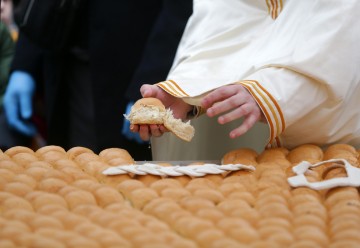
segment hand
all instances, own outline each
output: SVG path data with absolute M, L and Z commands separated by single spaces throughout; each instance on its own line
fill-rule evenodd
M 31 75 L 25 72 L 20 71 L 16 71 L 11 74 L 4 98 L 4 108 L 7 120 L 10 126 L 21 133 L 30 136 L 34 136 L 36 133 L 36 129 L 34 124 L 30 122 L 30 117 L 31 119 L 33 109 L 32 104 L 32 100 L 35 90 L 35 82 Z
M 192 108 L 189 104 L 185 103 L 182 99 L 174 97 L 163 90 L 159 87 L 154 85 L 145 84 L 141 86 L 140 91 L 143 97 L 153 97 L 157 98 L 164 104 L 165 108 L 170 108 L 173 112 L 174 118 L 180 118 L 185 121 L 187 114 Z M 138 132 L 142 140 L 149 140 L 152 136 L 159 137 L 163 135 L 163 133 L 168 132 L 164 125 L 131 125 L 129 129 L 133 132 Z
M 158 98 L 164 105 L 166 109 L 170 108 L 172 111 L 175 118 L 185 120 L 187 116 L 187 114 L 192 108 L 192 106 L 186 103 L 180 98 L 175 97 L 163 90 L 159 87 L 155 85 L 153 85 L 145 84 L 141 86 L 140 91 L 142 95 L 145 99 L 147 97 L 151 97 Z
M 141 144 L 147 143 L 145 141 L 140 138 L 139 134 L 134 132 L 130 131 L 130 122 L 125 117 L 124 120 L 122 130 L 122 134 L 129 140 L 133 140 L 138 143 Z M 132 105 L 133 107 L 134 102 L 129 102 L 126 107 L 125 115 L 126 114 L 127 116 L 130 112 Z
M 262 112 L 259 107 L 257 103 L 249 92 L 242 85 L 238 84 L 230 85 L 223 86 L 213 91 L 207 95 L 203 98 L 201 103 L 203 108 L 207 109 L 206 113 L 209 117 L 213 117 L 219 114 L 218 121 L 221 124 L 225 124 L 240 118 L 244 117 L 244 120 L 241 125 L 237 128 L 233 130 L 229 133 L 230 138 L 235 138 L 241 136 L 254 126 L 255 123 L 260 120 L 262 116 Z

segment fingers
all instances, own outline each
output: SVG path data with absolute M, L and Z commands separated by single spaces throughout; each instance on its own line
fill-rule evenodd
M 229 98 L 230 97 L 239 93 L 239 91 L 243 91 L 244 90 L 242 86 L 240 85 L 226 85 L 228 86 L 221 87 L 213 91 L 203 98 L 202 102 L 201 103 L 203 108 L 207 109 L 211 107 L 217 102 L 219 102 Z
M 220 114 L 232 110 L 230 109 L 234 109 L 238 108 L 248 102 L 251 101 L 250 97 L 246 95 L 244 96 L 239 96 L 239 94 L 236 94 L 222 101 L 214 103 L 211 107 L 207 109 L 207 114 L 209 117 L 213 117 Z
M 20 109 L 21 113 L 21 117 L 26 120 L 30 118 L 32 115 L 32 95 L 28 94 L 22 94 L 22 95 L 19 99 Z
M 149 140 L 151 136 L 150 133 L 150 129 L 148 125 L 140 125 L 139 128 L 139 134 L 141 139 L 147 141 Z
M 212 117 L 219 115 L 218 120 L 219 124 L 225 124 L 230 122 L 244 117 L 242 124 L 237 128 L 230 132 L 230 138 L 236 138 L 242 135 L 251 129 L 258 120 L 260 120 L 262 113 L 257 103 L 253 97 L 243 86 L 238 84 L 228 85 L 219 88 L 213 91 L 203 98 L 201 103 L 203 107 L 207 109 L 207 116 Z
M 261 115 L 251 114 L 247 116 L 246 117 L 241 125 L 237 128 L 231 131 L 229 135 L 232 139 L 239 137 L 249 131 L 255 124 L 259 119 Z
M 164 125 L 158 125 L 154 124 L 156 125 L 150 125 L 151 135 L 155 137 L 159 137 L 163 135 L 164 132 L 162 130 L 164 129 L 159 128 Z
M 237 107 L 232 111 L 218 117 L 218 123 L 223 124 L 225 124 L 248 115 L 254 111 L 257 111 L 257 106 L 253 104 L 249 103 L 244 103 L 244 104 Z
M 130 125 L 130 130 L 133 132 L 138 132 L 142 140 L 147 141 L 153 136 L 154 137 L 159 137 L 163 135 L 164 133 L 168 131 L 164 126 L 164 125 L 151 124 L 149 125 Z
M 19 104 L 21 106 L 17 100 L 18 99 L 14 96 L 6 96 L 7 98 L 5 102 L 4 100 L 4 105 L 6 117 L 8 122 L 10 126 L 19 132 L 27 136 L 31 136 L 35 135 L 36 131 L 34 124 L 27 120 L 22 119 L 19 113 L 23 109 L 19 108 Z M 32 116 L 30 111 L 30 115 L 28 115 L 26 119 L 28 119 Z

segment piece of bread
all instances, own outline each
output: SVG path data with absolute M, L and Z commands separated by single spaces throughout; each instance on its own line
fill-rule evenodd
M 190 121 L 184 122 L 180 119 L 175 119 L 172 112 L 170 109 L 166 109 L 162 102 L 158 98 L 148 98 L 140 99 L 134 103 L 129 114 L 128 115 L 124 114 L 125 118 L 129 120 L 131 124 L 163 124 L 167 129 L 173 133 L 182 140 L 189 141 L 193 138 L 195 131 L 194 127 L 190 123 Z

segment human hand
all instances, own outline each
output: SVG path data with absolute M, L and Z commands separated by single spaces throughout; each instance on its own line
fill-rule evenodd
M 145 84 L 141 86 L 140 91 L 144 98 L 149 97 L 153 97 L 158 99 L 164 104 L 165 108 L 170 108 L 173 112 L 174 117 L 180 119 L 185 120 L 188 112 L 192 109 L 192 106 L 186 103 L 181 99 L 173 96 L 163 90 L 159 87 L 155 85 Z M 152 136 L 156 137 L 160 137 L 166 132 L 168 132 L 164 125 L 156 125 L 153 124 L 149 125 L 130 125 L 130 130 L 133 132 L 138 132 L 142 140 L 149 140 Z
M 35 90 L 35 82 L 31 75 L 25 72 L 20 71 L 16 71 L 11 74 L 7 88 L 4 97 L 4 108 L 7 120 L 10 126 L 21 133 L 28 136 L 34 136 L 36 133 L 36 129 L 34 124 L 30 122 L 30 117 L 31 119 L 33 109 L 32 104 L 32 100 Z
M 130 121 L 125 118 L 124 118 L 122 130 L 122 134 L 129 140 L 133 140 L 138 143 L 141 144 L 147 143 L 145 141 L 141 139 L 138 133 L 130 131 Z M 127 115 L 130 113 L 131 109 L 132 105 L 133 107 L 134 102 L 129 102 L 126 107 L 126 109 L 125 114 Z
M 229 133 L 230 138 L 236 138 L 242 135 L 252 128 L 256 122 L 260 120 L 262 116 L 262 112 L 257 103 L 253 97 L 246 89 L 246 88 L 239 84 L 229 85 L 223 86 L 213 91 L 207 95 L 202 99 L 201 104 L 203 108 L 207 109 L 206 113 L 209 117 L 213 117 L 219 115 L 218 119 L 218 123 L 225 124 L 238 119 L 244 117 L 244 120 L 241 125 L 237 128 L 233 130 Z

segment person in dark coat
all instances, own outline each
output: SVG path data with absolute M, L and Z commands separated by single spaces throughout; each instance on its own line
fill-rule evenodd
M 174 1 L 144 1 L 89 0 L 84 2 L 76 16 L 66 46 L 57 52 L 41 47 L 20 31 L 19 39 L 12 69 L 14 74 L 19 72 L 28 74 L 36 84 L 30 91 L 30 95 L 43 91 L 47 128 L 47 144 L 61 146 L 67 149 L 76 146 L 88 147 L 97 153 L 109 147 L 117 147 L 126 149 L 137 160 L 151 160 L 151 151 L 148 143 L 140 144 L 133 140 L 129 140 L 121 133 L 126 105 L 139 95 L 127 96 L 127 91 L 136 70 L 143 57 L 144 51 L 153 48 L 147 45 L 148 38 L 154 36 L 158 32 L 166 32 L 170 30 L 168 34 L 173 37 L 170 45 L 168 39 L 155 39 L 158 47 L 169 46 L 171 51 L 162 50 L 153 61 L 160 65 L 161 69 L 155 73 L 161 80 L 166 76 L 169 70 L 184 28 L 192 10 L 192 2 L 180 4 L 181 8 L 169 8 Z M 15 77 L 11 79 L 6 94 L 9 103 L 7 108 L 5 99 L 5 107 L 10 125 L 19 130 L 18 122 L 22 121 L 23 128 L 22 132 L 31 136 L 35 129 L 30 121 L 33 111 L 22 113 L 20 102 L 15 96 L 21 89 Z M 184 13 L 181 18 L 174 21 L 181 23 L 159 31 L 158 27 L 165 24 L 161 20 L 165 16 L 172 15 L 169 10 Z M 131 87 L 131 91 L 140 91 L 135 82 Z M 11 106 L 20 106 L 18 110 L 14 110 Z M 14 115 L 15 111 L 20 112 L 20 116 Z M 29 102 L 28 108 L 33 110 Z M 135 73 L 142 74 L 141 70 Z

